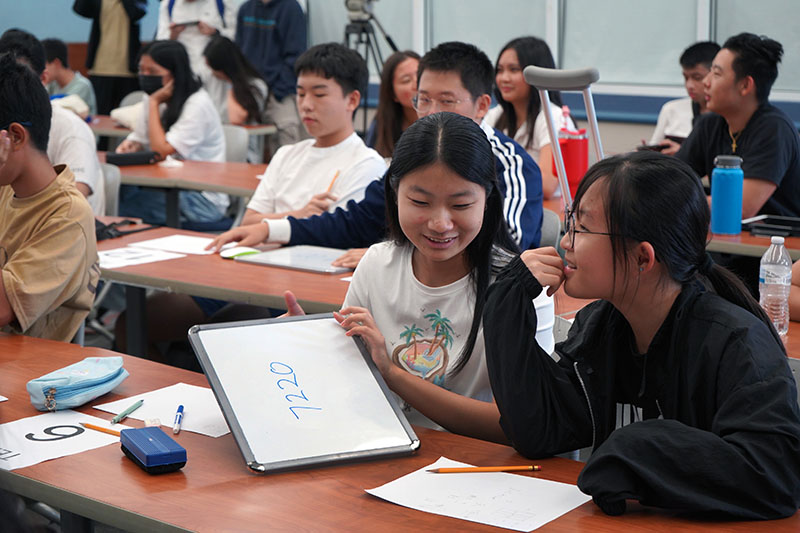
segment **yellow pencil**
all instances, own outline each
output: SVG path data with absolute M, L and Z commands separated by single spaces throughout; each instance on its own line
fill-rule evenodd
M 119 437 L 120 436 L 120 432 L 116 430 L 99 426 L 89 423 L 80 422 L 81 425 L 89 429 L 105 433 Z
M 330 192 L 335 182 L 338 178 L 340 174 L 340 172 L 341 171 L 337 170 L 328 187 L 326 192 Z
M 542 466 L 536 465 L 522 465 L 520 466 L 497 466 L 475 467 L 451 467 L 431 469 L 427 470 L 428 472 L 437 473 L 463 473 L 486 472 L 522 471 L 540 471 Z

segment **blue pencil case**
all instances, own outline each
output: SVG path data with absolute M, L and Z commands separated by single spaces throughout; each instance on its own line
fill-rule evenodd
M 126 429 L 120 432 L 121 448 L 123 453 L 141 468 L 151 474 L 157 474 L 175 471 L 181 468 L 186 464 L 187 458 L 186 450 L 165 433 L 158 427 L 151 426 L 150 427 Z
M 60 369 L 35 379 L 28 382 L 26 387 L 33 405 L 37 409 L 41 411 L 51 411 L 74 408 L 92 400 L 110 391 L 130 375 L 123 367 L 123 359 L 119 356 L 112 357 L 90 357 L 72 365 Z

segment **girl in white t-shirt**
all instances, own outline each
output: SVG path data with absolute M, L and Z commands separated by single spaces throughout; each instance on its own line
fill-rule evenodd
M 502 197 L 496 185 L 494 157 L 485 134 L 474 121 L 453 113 L 439 113 L 417 120 L 400 137 L 385 181 L 389 241 L 372 246 L 357 267 L 341 312 L 335 315 L 350 336 L 358 335 L 364 340 L 375 363 L 389 387 L 403 400 L 409 421 L 483 439 L 506 442 L 490 389 L 484 354 L 482 312 L 487 288 L 496 270 L 511 259 L 516 248 L 508 234 L 502 214 Z M 299 312 L 293 297 L 287 293 L 287 302 L 291 315 Z
M 263 123 L 268 91 L 266 82 L 261 75 L 231 40 L 222 36 L 216 36 L 211 39 L 203 51 L 203 55 L 213 77 L 226 83 L 227 87 L 224 100 L 217 103 L 221 119 L 224 124 L 242 125 Z M 251 163 L 260 163 L 263 158 L 263 136 L 250 136 L 247 158 Z
M 267 93 L 266 83 L 258 71 L 252 65 L 231 40 L 225 37 L 217 36 L 210 41 L 203 51 L 203 56 L 214 77 L 231 84 L 226 95 L 225 113 L 221 118 L 223 122 L 236 125 L 255 124 L 262 122 Z
M 139 83 L 142 90 L 147 93 L 144 104 L 144 112 L 140 114 L 131 134 L 118 146 L 117 152 L 125 153 L 143 150 L 147 145 L 162 159 L 168 156 L 188 160 L 225 162 L 225 140 L 221 121 L 212 101 L 191 69 L 186 49 L 178 41 L 155 41 L 143 48 L 139 61 Z M 133 186 L 121 186 L 119 215 L 143 218 L 146 223 L 165 224 L 166 202 L 163 191 Z M 194 223 L 212 223 L 222 220 L 229 203 L 227 195 L 221 193 L 181 191 L 179 197 L 181 219 Z
M 511 137 L 521 145 L 539 165 L 541 171 L 543 194 L 546 199 L 558 195 L 559 188 L 557 178 L 552 171 L 552 152 L 551 141 L 541 104 L 538 91 L 527 83 L 522 75 L 525 66 L 532 65 L 545 68 L 556 68 L 550 49 L 544 40 L 534 37 L 520 37 L 512 40 L 505 45 L 499 55 L 495 66 L 496 76 L 495 96 L 499 105 L 489 110 L 485 118 L 489 124 Z M 549 91 L 550 106 L 557 131 L 566 125 L 571 129 L 576 129 L 571 120 L 563 117 L 561 97 L 557 91 Z

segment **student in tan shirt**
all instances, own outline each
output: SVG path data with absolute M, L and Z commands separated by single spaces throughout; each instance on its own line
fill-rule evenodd
M 92 210 L 75 186 L 73 173 L 64 165 L 52 167 L 46 154 L 51 115 L 48 95 L 34 72 L 23 63 L 18 63 L 11 53 L 0 54 L 0 329 L 50 339 L 68 341 L 72 339 L 91 307 L 99 275 Z

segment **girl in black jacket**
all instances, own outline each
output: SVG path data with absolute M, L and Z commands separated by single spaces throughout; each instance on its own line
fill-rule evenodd
M 784 348 L 766 316 L 738 279 L 712 261 L 705 251 L 709 221 L 708 203 L 698 178 L 686 164 L 668 156 L 641 152 L 608 158 L 592 166 L 580 184 L 561 244 L 566 251 L 564 263 L 553 248 L 530 249 L 509 264 L 489 290 L 484 315 L 487 365 L 504 432 L 519 452 L 530 457 L 546 456 L 592 445 L 593 452 L 577 483 L 608 514 L 624 513 L 626 498 L 664 508 L 715 512 L 725 516 L 749 519 L 771 519 L 793 515 L 800 502 L 800 414 L 795 383 L 788 366 Z M 535 343 L 536 316 L 530 302 L 547 285 L 550 295 L 563 283 L 569 296 L 600 299 L 580 310 L 565 342 L 558 344 L 553 359 Z M 632 413 L 635 422 L 616 429 L 618 408 Z

